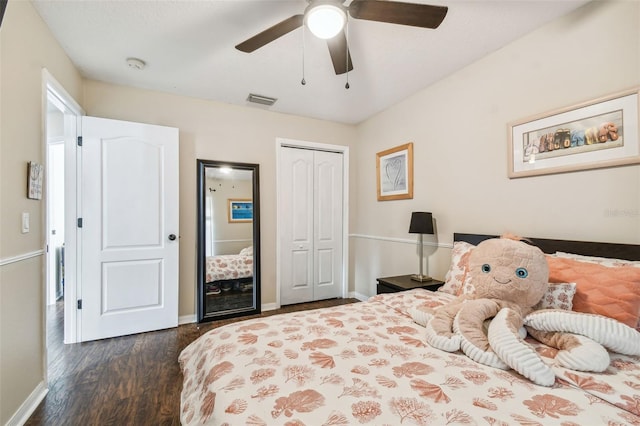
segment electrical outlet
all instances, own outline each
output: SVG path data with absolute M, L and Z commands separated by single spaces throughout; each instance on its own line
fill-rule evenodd
M 29 232 L 30 230 L 30 216 L 28 212 L 23 212 L 22 215 L 22 233 L 24 234 Z

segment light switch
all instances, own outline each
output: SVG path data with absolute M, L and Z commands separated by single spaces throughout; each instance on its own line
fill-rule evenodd
M 23 212 L 22 215 L 22 233 L 28 233 L 30 229 L 30 216 L 28 212 Z

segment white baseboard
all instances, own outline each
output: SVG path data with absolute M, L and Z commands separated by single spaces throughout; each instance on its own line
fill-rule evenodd
M 369 298 L 369 296 L 356 292 L 350 292 L 349 295 L 350 298 L 355 298 L 361 301 L 367 301 Z
M 178 325 L 188 324 L 197 322 L 196 315 L 194 314 L 190 315 L 179 316 L 178 321 Z
M 261 307 L 261 311 L 270 311 L 278 309 L 280 307 L 275 303 L 268 303 L 266 304 L 262 304 Z
M 41 381 L 14 414 L 8 421 L 5 426 L 20 426 L 24 425 L 45 397 L 47 395 L 48 391 L 45 381 Z

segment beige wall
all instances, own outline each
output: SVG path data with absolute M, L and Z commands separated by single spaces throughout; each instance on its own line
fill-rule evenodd
M 176 127 L 180 129 L 180 300 L 179 315 L 183 317 L 195 314 L 196 187 L 196 159 L 201 159 L 255 163 L 260 164 L 260 184 L 262 304 L 276 303 L 276 143 L 277 137 L 331 144 L 355 146 L 355 128 L 351 126 L 275 113 L 256 108 L 242 107 L 143 90 L 111 85 L 93 81 L 86 81 L 83 105 L 88 115 Z M 355 180 L 355 169 L 351 169 L 351 182 Z
M 11 1 L 8 5 L 0 31 L 0 260 L 2 264 L 0 268 L 0 424 L 5 424 L 44 378 L 43 369 L 43 325 L 44 293 L 43 272 L 44 256 L 36 254 L 44 248 L 44 200 L 38 201 L 26 199 L 27 161 L 44 162 L 44 147 L 42 127 L 42 68 L 46 67 L 73 97 L 81 101 L 82 81 L 79 74 L 55 40 L 29 2 Z M 21 234 L 21 212 L 28 212 L 31 217 L 31 231 L 27 234 Z M 36 257 L 13 262 L 14 258 L 34 252 Z
M 45 65 L 90 115 L 178 127 L 180 131 L 180 316 L 194 315 L 195 255 L 196 158 L 259 163 L 261 184 L 263 303 L 275 303 L 276 186 L 275 165 L 275 137 L 351 146 L 350 289 L 364 295 L 373 295 L 376 276 L 416 272 L 417 256 L 413 237 L 407 233 L 411 210 L 432 210 L 437 222 L 437 235 L 429 239 L 430 273 L 442 278 L 448 266 L 449 244 L 454 231 L 498 233 L 509 231 L 532 236 L 640 243 L 640 165 L 512 180 L 506 177 L 506 123 L 515 120 L 640 84 L 640 4 L 636 2 L 597 2 L 540 29 L 431 86 L 356 127 L 241 107 L 82 80 L 28 2 L 10 1 L 0 32 L 0 260 L 42 249 L 44 202 L 25 199 L 27 161 L 43 161 L 41 70 Z M 5 423 L 43 380 L 43 257 L 37 257 L 0 266 L 0 425 Z M 375 152 L 410 141 L 415 143 L 415 199 L 379 203 L 375 201 Z M 23 211 L 32 213 L 31 234 L 20 234 L 20 216 Z
M 640 2 L 618 2 L 595 2 L 534 32 L 433 85 L 363 123 L 358 129 L 356 202 L 359 216 L 350 232 L 367 236 L 402 239 L 412 238 L 407 233 L 411 211 L 432 211 L 437 222 L 437 235 L 425 240 L 447 245 L 451 243 L 453 232 L 497 233 L 510 232 L 527 236 L 640 243 L 640 165 L 509 180 L 507 176 L 507 123 L 523 118 L 640 85 Z M 376 276 L 415 273 L 418 267 L 415 245 L 374 238 L 353 238 L 351 249 L 356 262 L 353 268 L 356 292 L 372 295 Z M 375 152 L 408 142 L 414 141 L 415 195 L 413 200 L 377 202 L 375 191 Z M 430 273 L 444 279 L 451 250 L 445 247 L 431 248 Z

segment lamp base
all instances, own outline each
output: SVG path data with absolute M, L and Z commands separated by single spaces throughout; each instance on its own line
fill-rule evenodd
M 432 277 L 426 275 L 414 274 L 416 275 L 411 275 L 410 279 L 416 281 L 421 282 L 432 281 Z

